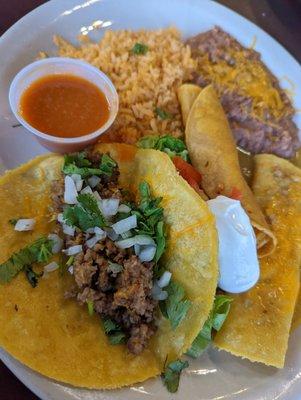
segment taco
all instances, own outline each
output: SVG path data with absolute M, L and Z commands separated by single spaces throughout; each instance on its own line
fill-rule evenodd
M 0 258 L 0 345 L 21 362 L 48 377 L 77 386 L 92 388 L 115 388 L 135 383 L 160 374 L 169 363 L 175 362 L 189 348 L 207 319 L 213 306 L 218 277 L 217 254 L 217 237 L 214 219 L 206 204 L 177 173 L 173 164 L 167 155 L 158 151 L 141 149 L 121 144 L 100 144 L 88 153 L 63 157 L 53 154 L 37 158 L 5 175 L 0 180 L 1 217 L 0 235 L 1 251 Z
M 238 156 L 235 143 L 226 117 L 218 98 L 212 86 L 209 86 L 203 89 L 191 84 L 183 84 L 178 91 L 178 95 L 182 110 L 184 123 L 186 120 L 185 139 L 192 165 L 202 174 L 202 188 L 209 198 L 213 198 L 222 195 L 240 200 L 251 221 L 256 233 L 259 256 L 263 256 L 273 252 L 276 244 L 276 238 L 266 221 L 264 216 L 252 192 L 246 182 L 240 170 Z
M 218 348 L 231 352 L 232 354 L 277 367 L 283 368 L 291 325 L 296 303 L 296 309 L 294 318 L 296 323 L 300 320 L 300 302 L 297 298 L 299 290 L 299 282 L 301 259 L 300 233 L 301 219 L 301 171 L 288 161 L 272 155 L 256 155 L 255 160 L 255 171 L 252 188 L 258 202 L 270 222 L 278 241 L 277 246 L 274 253 L 262 259 L 260 263 L 261 274 L 258 284 L 248 292 L 233 296 L 233 300 L 228 317 L 222 328 L 217 334 L 214 341 Z

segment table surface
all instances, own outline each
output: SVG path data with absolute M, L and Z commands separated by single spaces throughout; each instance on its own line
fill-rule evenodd
M 217 1 L 231 8 L 255 23 L 266 31 L 286 47 L 291 54 L 301 63 L 301 26 L 300 22 L 301 18 L 301 0 L 219 0 Z M 44 0 L 0 0 L 1 11 L 0 16 L 0 35 L 2 35 L 10 26 L 27 13 L 41 4 L 47 2 Z M 0 362 L 0 399 L 7 400 L 38 400 L 38 397 L 33 394 Z

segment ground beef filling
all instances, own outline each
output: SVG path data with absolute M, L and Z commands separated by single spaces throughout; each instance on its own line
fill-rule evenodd
M 154 320 L 154 311 L 158 302 L 152 299 L 151 293 L 153 282 L 153 272 L 154 262 L 141 262 L 131 249 L 120 250 L 111 239 L 107 238 L 99 242 L 92 248 L 86 247 L 87 234 L 76 230 L 74 237 L 65 235 L 65 248 L 79 244 L 83 246 L 83 251 L 75 256 L 73 263 L 73 273 L 76 286 L 71 292 L 66 293 L 66 297 L 75 297 L 82 306 L 88 302 L 93 302 L 95 312 L 103 318 L 109 318 L 120 326 L 127 338 L 127 347 L 132 354 L 140 354 L 147 345 L 150 338 L 156 331 Z M 92 190 L 97 190 L 101 198 L 119 198 L 121 203 L 129 200 L 118 186 L 119 171 L 116 167 L 111 177 L 101 175 L 101 182 Z M 54 203 L 57 212 L 61 212 L 63 208 L 63 180 L 55 183 Z M 100 154 L 93 155 L 89 154 L 89 158 L 95 168 L 99 165 Z M 110 263 L 116 263 L 122 266 L 122 270 L 117 273 L 110 267 Z
M 259 53 L 252 49 L 245 48 L 229 34 L 217 27 L 187 40 L 187 44 L 191 47 L 192 55 L 198 62 L 198 69 L 192 81 L 202 87 L 212 83 L 219 94 L 221 102 L 226 113 L 235 139 L 239 146 L 252 153 L 271 153 L 286 158 L 294 157 L 296 152 L 300 146 L 300 142 L 298 138 L 298 130 L 292 119 L 295 111 L 286 93 L 281 89 L 277 80 L 263 64 Z M 211 65 L 220 65 L 220 76 L 225 73 L 224 68 L 225 64 L 230 75 L 235 70 L 237 62 L 235 56 L 238 52 L 247 62 L 255 63 L 267 73 L 272 86 L 277 92 L 282 105 L 282 110 L 278 111 L 278 115 L 273 115 L 273 110 L 260 104 L 260 113 L 256 111 L 256 105 L 253 98 L 240 90 L 239 83 L 236 89 L 232 90 L 236 83 L 234 79 L 231 88 L 221 83 L 220 79 L 209 73 L 204 67 L 204 57 L 208 58 Z M 245 70 L 245 80 L 252 79 Z

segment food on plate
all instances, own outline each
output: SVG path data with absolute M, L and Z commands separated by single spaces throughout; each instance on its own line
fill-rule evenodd
M 255 160 L 255 173 L 252 188 L 259 204 L 265 212 L 278 240 L 275 252 L 260 261 L 260 268 L 261 272 L 258 284 L 246 293 L 232 296 L 234 299 L 227 320 L 222 328 L 215 337 L 214 342 L 217 347 L 238 356 L 277 367 L 283 367 L 294 310 L 299 290 L 301 256 L 300 237 L 301 215 L 300 207 L 301 195 L 301 171 L 288 161 L 272 155 L 256 155 Z M 300 304 L 298 299 L 295 319 L 300 319 Z
M 57 35 L 54 40 L 58 48 L 58 55 L 64 57 L 80 58 L 99 68 L 108 75 L 114 84 L 119 95 L 120 105 L 118 116 L 109 135 L 105 135 L 107 140 L 135 143 L 141 136 L 169 132 L 176 136 L 182 136 L 182 121 L 176 92 L 179 85 L 188 80 L 192 79 L 192 73 L 195 68 L 195 62 L 191 57 L 190 48 L 182 42 L 180 32 L 174 28 L 152 30 L 150 31 L 143 30 L 137 31 L 117 31 L 107 30 L 99 43 L 83 42 L 79 47 L 75 47 Z
M 110 111 L 108 101 L 104 93 L 95 85 L 86 79 L 78 76 L 65 74 L 55 74 L 46 76 L 38 79 L 27 87 L 20 98 L 20 113 L 25 120 L 33 127 L 43 133 L 60 137 L 77 137 L 86 135 L 97 130 L 105 124 L 108 120 Z
M 168 156 L 162 152 L 121 144 L 99 144 L 89 152 L 59 156 L 52 154 L 40 157 L 4 175 L 0 180 L 0 195 L 3 213 L 0 231 L 1 254 L 0 263 L 0 325 L 0 345 L 26 365 L 47 376 L 73 385 L 94 388 L 114 388 L 142 381 L 163 372 L 163 381 L 170 391 L 176 391 L 180 372 L 188 364 L 178 358 L 194 344 L 194 352 L 200 351 L 201 345 L 195 338 L 204 334 L 202 327 L 206 325 L 208 344 L 212 329 L 219 330 L 229 310 L 228 297 L 214 299 L 218 277 L 217 254 L 217 235 L 213 215 L 198 194 L 180 177 Z M 15 230 L 17 223 L 23 230 Z
M 243 47 L 237 40 L 219 27 L 216 27 L 188 39 L 186 43 L 190 46 L 193 58 L 197 61 L 197 65 L 193 81 L 200 86 L 204 87 L 211 83 L 217 91 L 226 114 L 234 137 L 238 145 L 252 153 L 273 153 L 282 157 L 289 158 L 293 157 L 300 146 L 297 127 L 291 118 L 296 114 L 290 99 L 285 91 L 280 86 L 276 78 L 261 60 L 261 55 L 252 48 Z
M 239 200 L 247 213 L 256 232 L 258 248 L 261 256 L 265 255 L 273 251 L 277 240 L 269 227 L 261 210 L 252 192 L 243 177 L 240 169 L 236 147 L 231 132 L 228 122 L 215 91 L 211 85 L 202 90 L 190 107 L 191 110 L 187 118 L 185 133 L 185 139 L 190 158 L 193 165 L 199 172 L 202 176 L 202 188 L 206 195 L 211 199 L 221 195 Z M 187 107 L 187 98 L 193 101 L 190 85 L 183 85 L 180 89 L 180 100 Z M 187 89 L 187 97 L 184 95 Z

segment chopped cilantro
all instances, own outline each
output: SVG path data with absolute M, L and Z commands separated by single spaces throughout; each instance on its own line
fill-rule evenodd
M 94 314 L 94 302 L 92 301 L 87 301 L 88 314 L 91 316 Z
M 67 261 L 66 264 L 67 267 L 70 267 L 72 264 L 74 260 L 74 256 L 70 256 Z
M 96 226 L 99 227 L 105 227 L 105 220 L 98 206 L 97 202 L 95 198 L 92 194 L 79 194 L 77 198 L 78 204 L 74 206 L 67 206 L 64 211 L 63 217 L 67 224 L 71 226 L 75 226 L 79 228 L 83 231 Z
M 10 219 L 9 222 L 11 225 L 15 226 L 18 220 L 19 219 Z
M 224 295 L 217 295 L 215 299 L 213 308 L 208 318 L 203 327 L 196 338 L 193 342 L 191 348 L 188 350 L 187 355 L 196 358 L 200 356 L 211 342 L 212 340 L 212 330 L 218 331 L 220 330 L 229 312 L 232 299 L 228 296 Z
M 8 283 L 22 270 L 26 267 L 30 267 L 34 263 L 43 261 L 44 258 L 49 258 L 51 254 L 52 245 L 52 241 L 44 237 L 41 237 L 31 244 L 15 253 L 5 262 L 2 264 L 0 264 L 0 283 Z
M 42 273 L 37 273 L 33 270 L 31 266 L 26 266 L 25 269 L 25 274 L 29 282 L 34 289 L 37 285 L 39 277 L 40 277 L 44 274 Z
M 176 329 L 185 317 L 192 303 L 188 300 L 184 300 L 185 293 L 183 287 L 179 284 L 171 280 L 169 284 L 165 289 L 167 291 L 168 295 L 167 299 L 159 302 L 159 306 L 163 316 L 169 320 L 173 329 Z
M 126 341 L 126 336 L 119 325 L 115 322 L 112 320 L 108 318 L 107 318 L 103 320 L 103 327 L 105 332 L 108 337 L 109 341 L 112 345 L 115 345 L 123 343 Z
M 180 139 L 174 137 L 170 135 L 158 136 L 152 135 L 142 137 L 137 143 L 137 146 L 141 148 L 150 148 L 162 151 L 166 153 L 171 157 L 178 156 L 182 158 L 186 161 L 189 161 L 188 151 L 184 142 Z
M 102 173 L 103 174 L 110 176 L 112 175 L 114 169 L 117 165 L 117 163 L 107 154 L 103 154 L 101 159 L 100 170 Z
M 93 175 L 101 175 L 105 174 L 110 176 L 112 174 L 113 170 L 117 165 L 116 163 L 109 155 L 105 154 L 102 157 L 101 162 L 99 168 L 92 168 L 91 163 L 86 157 L 86 152 L 74 153 L 76 154 L 65 155 L 64 160 L 64 164 L 62 170 L 66 175 L 77 174 L 81 175 L 83 178 L 87 178 Z
M 148 51 L 149 50 L 148 46 L 142 43 L 137 42 L 133 47 L 131 50 L 131 53 L 137 55 L 145 55 Z
M 164 120 L 173 118 L 172 117 L 172 115 L 166 111 L 158 107 L 156 107 L 155 110 L 156 115 L 161 119 Z
M 179 385 L 180 375 L 183 370 L 184 369 L 188 367 L 189 365 L 187 361 L 176 360 L 168 364 L 161 376 L 163 382 L 167 389 L 170 393 L 174 393 L 177 392 Z

